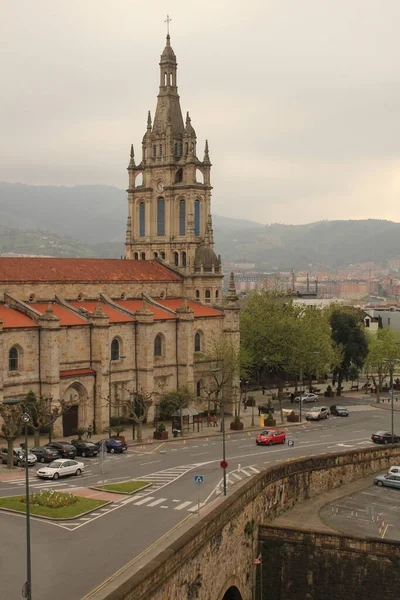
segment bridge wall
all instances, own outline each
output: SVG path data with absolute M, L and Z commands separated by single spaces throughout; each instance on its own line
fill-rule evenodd
M 159 555 L 136 573 L 130 573 L 128 568 L 108 585 L 103 586 L 98 594 L 89 595 L 92 600 L 192 600 L 197 598 L 201 600 L 222 600 L 225 591 L 234 583 L 241 593 L 243 600 L 252 600 L 255 574 L 252 561 L 258 554 L 258 530 L 260 524 L 266 524 L 298 503 L 386 468 L 395 457 L 400 457 L 400 447 L 375 447 L 370 449 L 344 452 L 337 455 L 320 455 L 304 459 L 293 460 L 278 466 L 267 469 L 246 482 Z
M 262 545 L 262 597 L 278 600 L 303 600 L 308 597 L 317 600 L 335 600 L 346 598 L 353 600 L 373 600 L 399 597 L 400 584 L 400 543 L 354 537 L 348 537 L 344 535 L 265 526 L 260 526 L 259 531 L 260 541 Z

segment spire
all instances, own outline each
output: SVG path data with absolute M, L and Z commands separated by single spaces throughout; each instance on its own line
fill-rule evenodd
M 130 155 L 130 160 L 128 168 L 135 167 L 134 151 L 133 144 L 131 144 Z
M 235 273 L 231 272 L 230 275 L 227 299 L 230 304 L 234 304 L 238 302 L 238 297 L 236 292 L 234 274 Z
M 151 130 L 152 126 L 152 123 L 150 109 L 148 112 L 147 125 L 147 129 L 150 130 Z
M 210 164 L 209 149 L 208 144 L 208 140 L 206 140 L 205 145 L 204 157 L 203 162 L 207 164 Z
M 183 136 L 185 129 L 182 116 L 177 87 L 177 63 L 175 54 L 170 43 L 170 36 L 168 31 L 166 41 L 166 45 L 162 53 L 159 64 L 160 68 L 160 84 L 157 105 L 153 125 L 153 133 L 157 136 L 161 136 L 166 133 L 168 121 L 168 117 L 170 117 L 172 136 L 179 139 Z

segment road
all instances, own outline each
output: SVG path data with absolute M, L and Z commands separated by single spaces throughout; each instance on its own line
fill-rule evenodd
M 139 494 L 129 497 L 122 503 L 115 503 L 106 508 L 71 522 L 55 523 L 32 519 L 31 526 L 32 546 L 33 598 L 66 600 L 79 599 L 131 560 L 142 555 L 164 535 L 184 521 L 197 522 L 197 504 L 208 505 L 222 494 L 222 472 L 219 465 L 222 453 L 222 438 L 219 436 L 173 442 L 157 446 L 151 454 L 137 453 L 130 450 L 122 456 L 108 456 L 104 464 L 104 477 L 108 482 L 134 478 L 148 479 L 153 485 Z M 294 441 L 294 446 L 261 447 L 255 446 L 255 433 L 243 432 L 227 436 L 226 449 L 228 464 L 228 491 L 245 478 L 253 476 L 263 469 L 288 460 L 328 452 L 336 453 L 350 449 L 371 446 L 370 436 L 373 431 L 390 428 L 391 412 L 370 407 L 368 401 L 341 398 L 340 403 L 349 406 L 350 416 L 346 418 L 335 417 L 287 429 L 287 438 Z M 3 542 L 0 548 L 0 566 L 1 596 L 10 600 L 20 598 L 20 591 L 25 578 L 25 518 L 0 512 L 0 525 Z M 102 481 L 102 465 L 98 459 L 83 459 L 86 466 L 84 475 L 57 482 L 45 482 L 35 479 L 32 471 L 32 490 L 49 488 L 73 490 L 77 487 L 93 485 Z M 20 482 L 0 483 L 0 496 L 24 494 L 24 484 Z M 203 485 L 194 485 L 193 477 L 199 474 L 205 476 Z M 400 431 L 400 416 L 396 414 L 396 426 Z

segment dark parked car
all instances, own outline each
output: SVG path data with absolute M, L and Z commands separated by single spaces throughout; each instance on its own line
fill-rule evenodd
M 13 465 L 20 467 L 25 466 L 25 451 L 21 448 L 13 448 Z M 7 464 L 8 458 L 8 451 L 7 447 L 2 447 L 0 450 L 0 463 Z M 37 460 L 36 456 L 29 451 L 28 452 L 28 466 L 31 466 L 35 464 Z
M 127 446 L 126 442 L 122 440 L 118 440 L 114 438 L 107 438 L 109 439 L 104 439 L 97 442 L 96 441 L 96 445 L 100 448 L 104 444 L 108 453 L 121 453 L 127 450 Z
M 38 461 L 42 463 L 51 462 L 56 459 L 60 457 L 60 453 L 55 449 L 44 446 L 34 447 L 29 451 L 36 456 Z
M 399 443 L 400 441 L 400 437 L 397 435 L 393 434 L 393 440 L 392 438 L 392 434 L 388 432 L 383 431 L 379 431 L 371 435 L 372 442 L 380 444 Z
M 54 449 L 58 451 L 60 457 L 65 458 L 75 458 L 76 454 L 77 454 L 76 450 L 74 446 L 68 442 L 62 442 L 52 442 L 45 445 L 48 448 Z
M 349 413 L 347 408 L 343 406 L 333 405 L 331 405 L 330 408 L 330 412 L 331 414 L 336 416 L 345 417 L 349 416 Z
M 94 443 L 81 440 L 78 440 L 73 442 L 75 448 L 78 456 L 87 457 L 97 456 L 99 449 L 98 445 Z

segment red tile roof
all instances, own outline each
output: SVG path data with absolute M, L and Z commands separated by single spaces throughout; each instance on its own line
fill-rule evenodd
M 112 259 L 53 258 L 43 257 L 0 257 L 0 282 L 33 282 L 37 281 L 66 282 L 84 282 L 105 281 L 109 282 L 156 281 L 162 282 L 173 281 L 181 281 L 182 277 L 157 261 L 147 261 Z
M 147 306 L 148 309 L 153 312 L 155 320 L 161 320 L 176 319 L 175 315 L 172 314 L 166 311 L 161 308 L 153 306 L 152 304 L 148 303 Z M 132 300 L 117 300 L 116 303 L 125 308 L 133 312 L 141 309 L 142 307 L 143 301 L 139 299 L 134 299 Z
M 88 368 L 83 368 L 81 369 L 77 369 L 60 371 L 60 378 L 64 378 L 69 377 L 81 375 L 91 375 L 95 374 L 95 370 Z
M 103 312 L 109 317 L 109 323 L 130 322 L 134 321 L 134 318 L 119 311 L 115 309 L 104 303 L 101 303 L 101 307 Z M 70 301 L 69 304 L 73 307 L 77 309 L 81 307 L 91 312 L 95 311 L 99 301 Z
M 195 317 L 221 317 L 224 313 L 221 311 L 213 308 L 190 300 L 188 300 L 188 305 L 194 312 Z M 157 300 L 158 303 L 163 305 L 170 309 L 175 310 L 181 307 L 183 303 L 183 298 L 173 298 L 171 299 L 163 299 Z
M 77 315 L 64 307 L 57 304 L 52 304 L 52 308 L 54 315 L 60 318 L 60 326 L 87 325 L 88 323 L 85 319 Z M 30 306 L 43 314 L 44 314 L 48 306 L 48 303 L 30 303 Z
M 38 327 L 38 324 L 25 314 L 21 312 L 4 305 L 5 304 L 0 304 L 0 319 L 3 323 L 3 328 L 17 328 L 34 327 Z

